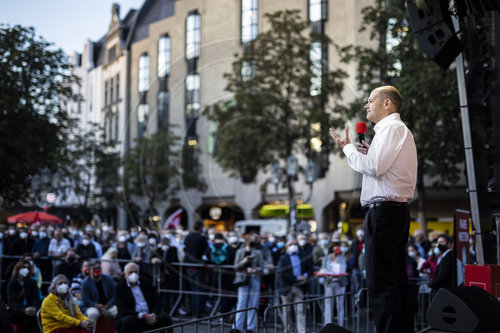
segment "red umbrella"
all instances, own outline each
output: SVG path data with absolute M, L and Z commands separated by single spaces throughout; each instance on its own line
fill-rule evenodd
M 26 223 L 30 224 L 34 223 L 49 224 L 62 224 L 62 219 L 56 216 L 42 212 L 36 211 L 26 212 L 11 216 L 8 219 L 8 223 Z

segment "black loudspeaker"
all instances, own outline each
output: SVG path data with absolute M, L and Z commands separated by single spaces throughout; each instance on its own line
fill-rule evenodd
M 409 16 L 410 24 L 417 40 L 422 50 L 435 62 L 444 69 L 448 68 L 462 50 L 464 46 L 460 39 L 455 35 L 450 14 L 448 11 L 448 1 L 438 0 L 425 0 L 430 12 L 415 6 L 413 0 L 407 0 L 407 7 Z
M 336 325 L 332 323 L 330 323 L 326 325 L 318 332 L 321 333 L 354 333 L 340 326 Z
M 443 288 L 439 290 L 433 301 L 430 305 L 426 313 L 428 324 L 434 329 L 442 330 L 460 333 L 466 333 L 485 332 L 492 329 L 500 328 L 500 302 L 489 293 L 482 289 L 477 287 L 458 287 L 454 288 Z

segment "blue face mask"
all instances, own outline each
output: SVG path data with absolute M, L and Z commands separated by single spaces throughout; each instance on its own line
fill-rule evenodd
M 326 247 L 328 244 L 329 243 L 327 239 L 323 239 L 321 240 L 320 241 L 320 246 Z
M 275 245 L 280 249 L 283 248 L 285 245 L 285 243 L 283 242 L 279 242 Z
M 441 252 L 438 247 L 435 247 L 433 251 L 435 255 L 440 255 L 441 253 Z
M 344 246 L 342 247 L 341 248 L 342 253 L 347 253 L 349 249 L 349 248 Z

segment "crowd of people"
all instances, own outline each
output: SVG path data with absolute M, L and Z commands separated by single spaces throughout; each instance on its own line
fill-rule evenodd
M 223 295 L 218 311 L 222 313 L 249 308 L 261 308 L 264 304 L 262 294 L 279 295 L 283 304 L 300 302 L 308 295 L 340 296 L 325 300 L 323 311 L 323 324 L 334 322 L 343 326 L 345 314 L 344 294 L 349 291 L 355 293 L 366 286 L 364 250 L 365 246 L 363 228 L 358 226 L 353 237 L 335 232 L 279 236 L 271 234 L 241 234 L 239 230 L 223 232 L 205 228 L 203 222 L 197 221 L 190 233 L 181 227 L 159 231 L 135 228 L 116 230 L 105 222 L 98 227 L 89 224 L 83 227 L 44 225 L 0 227 L 0 253 L 2 260 L 2 299 L 8 309 L 5 313 L 0 303 L 1 320 L 24 326 L 24 332 L 38 332 L 37 313 L 40 309 L 43 332 L 89 332 L 97 325 L 111 322 L 119 332 L 138 332 L 168 325 L 172 322 L 168 314 L 178 294 L 171 292 L 158 293 L 152 282 L 153 275 L 158 273 L 161 289 L 171 291 L 180 289 L 179 276 L 181 269 L 186 280 L 182 287 L 190 291 L 176 311 L 180 315 L 200 318 L 209 314 L 213 301 L 208 296 L 209 291 L 217 291 Z M 461 284 L 453 273 L 452 239 L 446 234 L 433 233 L 429 239 L 418 230 L 408 241 L 407 271 L 411 281 L 423 277 L 429 279 L 429 284 L 413 283 L 415 312 L 418 293 L 429 293 L 433 289 Z M 285 332 L 306 332 L 305 307 L 299 303 L 293 309 L 283 308 Z M 236 312 L 232 327 L 233 332 L 256 331 L 258 311 Z M 206 268 L 221 266 L 220 280 L 218 270 Z

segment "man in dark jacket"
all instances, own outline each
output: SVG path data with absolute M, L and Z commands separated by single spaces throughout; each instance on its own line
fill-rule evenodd
M 436 268 L 433 275 L 433 279 L 429 286 L 436 291 L 441 288 L 455 287 L 458 285 L 457 280 L 457 260 L 455 251 L 453 249 L 453 243 L 452 239 L 449 235 L 445 234 L 438 235 L 437 245 L 441 254 L 438 260 Z
M 185 253 L 184 263 L 192 263 L 199 264 L 203 263 L 202 258 L 208 247 L 208 243 L 206 237 L 202 235 L 203 227 L 203 222 L 197 221 L 194 225 L 193 231 L 186 237 L 185 242 L 184 255 Z M 206 291 L 205 278 L 205 268 L 197 266 L 195 267 L 188 267 L 187 271 L 192 291 L 197 293 Z M 191 305 L 194 318 L 200 318 L 202 311 L 204 308 L 206 296 L 197 294 L 191 294 Z
M 298 302 L 304 300 L 304 293 L 307 286 L 307 280 L 312 276 L 313 272 L 312 258 L 306 256 L 306 254 L 300 251 L 296 240 L 292 239 L 287 242 L 287 252 L 280 258 L 278 271 L 280 275 L 280 279 L 279 286 L 281 298 L 283 304 Z M 298 304 L 295 309 L 297 330 L 298 333 L 305 333 L 305 327 L 306 319 L 303 304 Z M 285 331 L 292 332 L 293 328 L 292 312 L 290 308 L 284 306 L 283 315 L 285 323 Z
M 90 319 L 96 322 L 101 315 L 108 319 L 116 318 L 117 314 L 117 306 L 115 305 L 114 284 L 112 277 L 102 274 L 101 265 L 99 260 L 94 259 L 90 261 L 90 276 L 84 279 L 81 286 L 82 294 L 82 312 Z
M 133 333 L 146 331 L 171 325 L 171 320 L 167 313 L 162 311 L 162 305 L 158 294 L 148 279 L 140 278 L 139 266 L 134 263 L 129 263 L 125 266 L 124 273 L 124 277 L 117 284 L 115 288 L 116 302 L 119 314 L 115 322 L 117 327 L 123 333 Z

